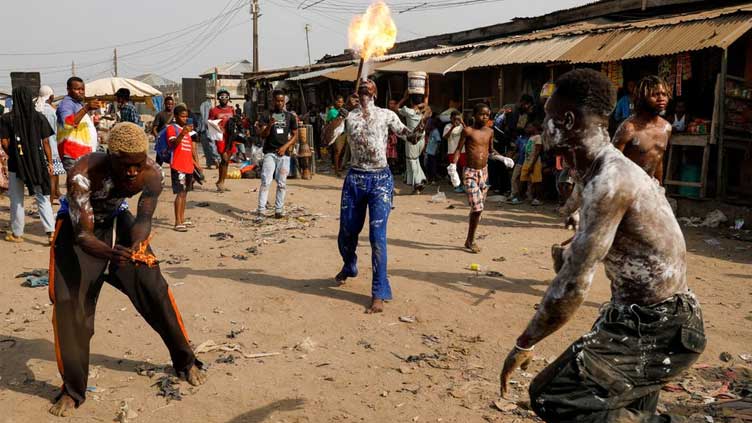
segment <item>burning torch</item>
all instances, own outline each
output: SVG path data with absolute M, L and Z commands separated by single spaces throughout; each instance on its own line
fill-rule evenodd
M 379 0 L 369 6 L 365 14 L 354 17 L 349 27 L 349 47 L 355 51 L 360 57 L 357 76 L 355 83 L 355 93 L 357 94 L 361 80 L 368 79 L 370 60 L 382 56 L 393 47 L 396 41 L 397 29 L 388 6 L 383 1 Z

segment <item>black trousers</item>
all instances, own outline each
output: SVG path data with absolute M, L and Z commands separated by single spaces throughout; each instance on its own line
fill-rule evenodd
M 85 401 L 89 366 L 89 344 L 94 332 L 94 321 L 96 305 L 102 285 L 106 281 L 129 297 L 136 309 L 160 336 L 169 350 L 175 370 L 179 375 L 187 371 L 195 364 L 200 366 L 193 353 L 180 315 L 171 292 L 158 266 L 150 268 L 145 265 L 130 264 L 119 266 L 111 263 L 107 270 L 107 260 L 96 258 L 84 252 L 74 242 L 73 228 L 69 217 L 65 215 L 57 219 L 55 241 L 51 250 L 49 294 L 54 307 L 53 316 L 56 356 L 59 370 L 64 382 L 62 392 L 72 397 L 78 406 Z M 135 218 L 126 210 L 117 217 L 116 238 L 118 244 L 131 247 L 131 230 Z M 114 221 L 94 227 L 96 237 L 111 246 Z
M 701 309 L 692 295 L 678 295 L 658 305 L 647 307 L 607 304 L 591 331 L 573 344 L 553 363 L 542 371 L 532 382 L 529 389 L 532 409 L 546 422 L 673 422 L 671 416 L 655 414 L 660 391 L 664 384 L 676 378 L 698 359 L 706 344 Z

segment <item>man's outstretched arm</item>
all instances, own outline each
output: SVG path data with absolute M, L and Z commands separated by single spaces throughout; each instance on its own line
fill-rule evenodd
M 505 362 L 501 377 L 502 395 L 506 390 L 506 386 L 512 372 L 518 367 L 525 368 L 532 358 L 532 349 L 536 344 L 562 327 L 569 321 L 583 302 L 590 287 L 597 264 L 603 260 L 611 247 L 619 225 L 632 199 L 624 189 L 615 189 L 609 185 L 614 183 L 611 178 L 602 177 L 600 181 L 591 182 L 591 186 L 586 186 L 583 193 L 584 200 L 581 212 L 581 223 L 569 249 L 564 254 L 564 262 L 563 266 L 545 293 L 539 309 L 524 332 L 516 341 L 515 347 L 510 353 Z

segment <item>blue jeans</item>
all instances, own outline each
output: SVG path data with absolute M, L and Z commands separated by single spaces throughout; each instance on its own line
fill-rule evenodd
M 24 202 L 25 192 L 25 185 L 23 180 L 19 178 L 15 172 L 9 172 L 8 176 L 9 180 L 9 185 L 8 194 L 10 198 L 11 208 L 10 206 L 11 229 L 14 236 L 19 237 L 24 234 L 25 218 Z M 38 207 L 40 219 L 47 235 L 55 231 L 55 223 L 52 207 L 49 195 L 43 195 L 41 187 L 37 186 L 34 189 L 34 196 Z
M 372 299 L 391 300 L 392 296 L 391 288 L 387 275 L 387 225 L 392 203 L 393 181 L 391 171 L 387 168 L 376 172 L 367 172 L 354 169 L 350 169 L 344 182 L 341 201 L 340 227 L 338 239 L 339 250 L 344 263 L 342 270 L 347 277 L 354 277 L 358 275 L 356 250 L 358 243 L 358 238 L 365 221 L 366 212 L 368 208 L 370 230 L 369 237 L 372 250 Z
M 284 210 L 284 203 L 286 192 L 286 182 L 290 169 L 290 156 L 279 156 L 275 153 L 268 153 L 264 155 L 261 173 L 261 184 L 259 190 L 259 200 L 258 213 L 265 213 L 267 201 L 272 180 L 276 180 L 277 184 L 277 190 L 275 202 L 275 213 L 282 213 Z
M 215 165 L 219 163 L 221 159 L 216 147 L 216 143 L 210 140 L 206 132 L 205 131 L 200 133 L 200 140 L 202 145 L 206 163 L 206 167 L 209 167 L 211 165 Z

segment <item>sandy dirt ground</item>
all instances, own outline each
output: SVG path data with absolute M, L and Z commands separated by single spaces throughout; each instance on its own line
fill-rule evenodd
M 217 171 L 210 171 L 207 189 L 190 193 L 187 214 L 198 227 L 187 233 L 173 232 L 172 195 L 168 187 L 161 197 L 155 223 L 153 244 L 195 346 L 211 341 L 232 351 L 215 350 L 198 355 L 208 366 L 208 383 L 198 388 L 179 382 L 179 400 L 157 396 L 168 374 L 169 355 L 158 336 L 143 321 L 125 296 L 106 284 L 99 299 L 95 335 L 92 342 L 88 401 L 70 419 L 53 418 L 46 413 L 61 383 L 55 362 L 48 289 L 25 287 L 18 273 L 48 266 L 49 253 L 39 220 L 29 216 L 26 243 L 18 245 L 0 241 L 0 411 L 0 422 L 113 421 L 123 405 L 127 403 L 129 422 L 536 422 L 527 410 L 504 403 L 500 412 L 492 403 L 498 398 L 498 375 L 503 359 L 527 323 L 553 275 L 549 252 L 551 245 L 569 237 L 552 205 L 540 207 L 489 204 L 478 233 L 483 252 L 475 256 L 462 251 L 468 209 L 463 196 L 451 193 L 445 203 L 430 203 L 435 186 L 422 196 L 413 196 L 401 185 L 389 224 L 389 273 L 395 297 L 382 315 L 363 314 L 370 297 L 370 252 L 367 228 L 360 237 L 360 276 L 337 288 L 332 279 L 341 266 L 336 241 L 341 180 L 322 174 L 309 181 L 289 180 L 287 219 L 255 223 L 251 212 L 257 205 L 258 180 L 228 180 L 229 193 L 209 192 Z M 688 281 L 702 303 L 709 342 L 705 354 L 679 387 L 663 394 L 660 408 L 676 409 L 685 414 L 716 414 L 715 421 L 740 421 L 703 404 L 733 397 L 745 381 L 729 380 L 747 375 L 741 356 L 752 353 L 752 244 L 728 239 L 718 230 L 686 229 L 689 257 Z M 523 401 L 531 377 L 592 325 L 600 304 L 609 299 L 609 283 L 600 267 L 588 298 L 571 323 L 539 345 L 536 360 L 527 373 L 516 372 L 514 394 Z M 0 225 L 8 226 L 8 199 L 0 199 Z M 246 358 L 261 353 L 278 353 L 267 357 Z M 479 271 L 468 270 L 472 262 L 481 266 Z M 731 363 L 718 358 L 727 351 Z

